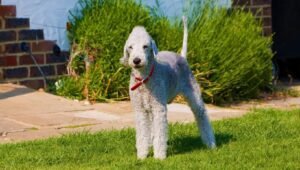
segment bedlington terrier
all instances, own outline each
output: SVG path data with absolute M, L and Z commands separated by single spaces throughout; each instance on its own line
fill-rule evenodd
M 120 60 L 123 65 L 132 67 L 132 71 L 130 81 L 130 96 L 132 105 L 136 115 L 136 138 L 137 158 L 142 159 L 147 157 L 151 146 L 153 145 L 154 153 L 154 157 L 160 159 L 166 158 L 167 154 L 168 127 L 167 114 L 167 103 L 170 103 L 178 94 L 182 94 L 186 99 L 193 112 L 197 122 L 198 127 L 201 132 L 201 136 L 204 143 L 211 148 L 215 148 L 216 146 L 214 134 L 201 96 L 200 89 L 189 67 L 186 59 L 187 49 L 187 41 L 188 35 L 186 18 L 183 16 L 184 30 L 183 47 L 180 55 L 173 52 L 165 51 L 158 52 L 155 42 L 147 32 L 143 26 L 136 26 L 129 35 L 124 47 L 124 55 Z

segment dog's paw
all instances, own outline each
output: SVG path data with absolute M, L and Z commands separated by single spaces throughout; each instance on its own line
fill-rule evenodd
M 143 160 L 147 158 L 147 154 L 142 154 L 144 155 L 138 154 L 137 157 L 139 160 Z
M 167 155 L 166 152 L 162 152 L 158 153 L 154 153 L 154 158 L 157 159 L 163 160 L 166 159 Z
M 217 148 L 216 147 L 216 146 L 215 142 L 211 142 L 213 143 L 208 144 L 208 148 L 213 149 Z
M 138 159 L 143 160 L 143 159 L 147 158 L 148 155 L 148 151 L 138 151 L 137 156 Z
M 155 159 L 163 160 L 166 159 L 166 156 L 154 156 Z

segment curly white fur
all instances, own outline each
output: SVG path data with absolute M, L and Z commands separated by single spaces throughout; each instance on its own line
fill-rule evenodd
M 177 94 L 181 94 L 186 98 L 193 112 L 202 135 L 202 140 L 208 147 L 212 148 L 216 147 L 214 134 L 207 115 L 201 95 L 199 86 L 196 81 L 188 65 L 186 58 L 185 59 L 187 48 L 187 29 L 185 17 L 183 18 L 185 30 L 182 52 L 183 57 L 173 52 L 163 51 L 157 53 L 157 48 L 151 37 L 147 32 L 143 26 L 136 26 L 132 31 L 128 38 L 124 47 L 124 56 L 120 59 L 121 63 L 132 68 L 132 72 L 130 82 L 130 87 L 136 83 L 135 77 L 145 78 L 148 76 L 152 66 L 154 66 L 154 71 L 149 81 L 143 84 L 134 91 L 130 90 L 130 96 L 133 107 L 136 114 L 136 145 L 138 158 L 143 159 L 147 157 L 149 152 L 149 148 L 153 145 L 155 158 L 162 159 L 166 158 L 167 154 L 168 127 L 167 114 L 167 103 L 171 102 Z

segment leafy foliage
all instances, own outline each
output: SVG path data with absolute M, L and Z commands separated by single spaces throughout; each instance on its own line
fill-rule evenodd
M 261 37 L 262 29 L 260 22 L 256 21 L 251 13 L 246 13 L 240 10 L 234 10 L 230 11 L 223 9 L 213 8 L 215 9 L 204 8 L 202 13 L 192 27 L 190 33 L 188 60 L 198 79 L 204 89 L 205 97 L 213 102 L 230 101 L 240 99 L 244 99 L 256 96 L 260 89 L 268 85 L 271 80 L 271 63 L 272 53 L 270 48 L 271 44 L 271 38 Z
M 214 5 L 215 0 L 210 0 L 205 3 L 195 1 L 193 7 L 190 12 L 186 14 L 189 18 L 189 36 L 188 61 L 198 81 L 202 87 L 203 95 L 206 101 L 217 103 L 226 101 L 227 102 L 254 97 L 263 87 L 267 86 L 271 78 L 271 63 L 272 53 L 270 48 L 271 44 L 271 38 L 262 37 L 262 29 L 261 22 L 256 20 L 252 14 L 244 12 L 240 9 L 224 9 Z M 181 48 L 182 34 L 183 33 L 181 20 L 170 21 L 161 11 L 158 0 L 156 7 L 151 8 L 147 8 L 133 0 L 79 0 L 82 10 L 74 10 L 71 14 L 70 18 L 72 25 L 69 35 L 71 41 L 78 46 L 77 50 L 85 51 L 85 55 L 91 55 L 95 58 L 95 62 L 88 74 L 84 72 L 75 79 L 84 80 L 82 85 L 87 84 L 89 91 L 89 99 L 101 101 L 109 99 L 119 100 L 128 98 L 129 69 L 122 67 L 119 63 L 119 59 L 122 55 L 123 51 L 123 46 L 132 28 L 137 25 L 144 25 L 158 45 L 159 49 L 179 52 Z M 59 95 L 75 96 L 79 93 L 74 91 L 74 94 L 64 93 L 64 90 L 69 91 L 66 87 L 62 87 Z M 75 67 L 80 65 L 80 61 L 75 59 Z M 69 77 L 62 80 L 73 79 L 75 78 Z

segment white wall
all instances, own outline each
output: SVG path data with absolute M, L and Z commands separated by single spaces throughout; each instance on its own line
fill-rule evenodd
M 187 4 L 193 4 L 190 2 L 202 2 L 206 0 L 160 0 L 160 6 L 163 10 L 164 14 L 165 14 L 170 18 L 176 17 L 177 16 L 181 17 L 183 12 L 183 8 L 184 6 L 187 7 Z M 221 6 L 230 7 L 231 3 L 231 0 L 217 0 L 218 4 Z M 145 5 L 154 6 L 156 5 L 156 1 L 154 0 L 142 0 L 142 1 Z
M 61 47 L 62 50 L 69 50 L 69 44 L 66 33 L 66 23 L 68 20 L 69 10 L 75 7 L 78 0 L 2 0 L 3 5 L 17 5 L 17 17 L 21 17 L 30 18 L 30 27 L 33 29 L 43 29 L 44 31 L 45 39 L 50 40 L 57 40 L 57 44 Z M 192 0 L 161 0 L 161 7 L 164 11 L 169 17 L 178 16 L 182 16 L 182 6 L 187 2 Z M 142 0 L 143 3 L 150 6 L 155 5 L 155 0 Z M 230 6 L 230 0 L 220 0 L 220 4 L 226 6 Z
M 2 5 L 17 5 L 17 17 L 21 17 L 30 18 L 30 27 L 33 29 L 43 29 L 44 31 L 45 39 L 50 40 L 57 40 L 57 44 L 64 50 L 69 50 L 69 43 L 67 39 L 66 32 L 66 23 L 68 19 L 68 11 L 75 6 L 77 0 L 2 0 Z

